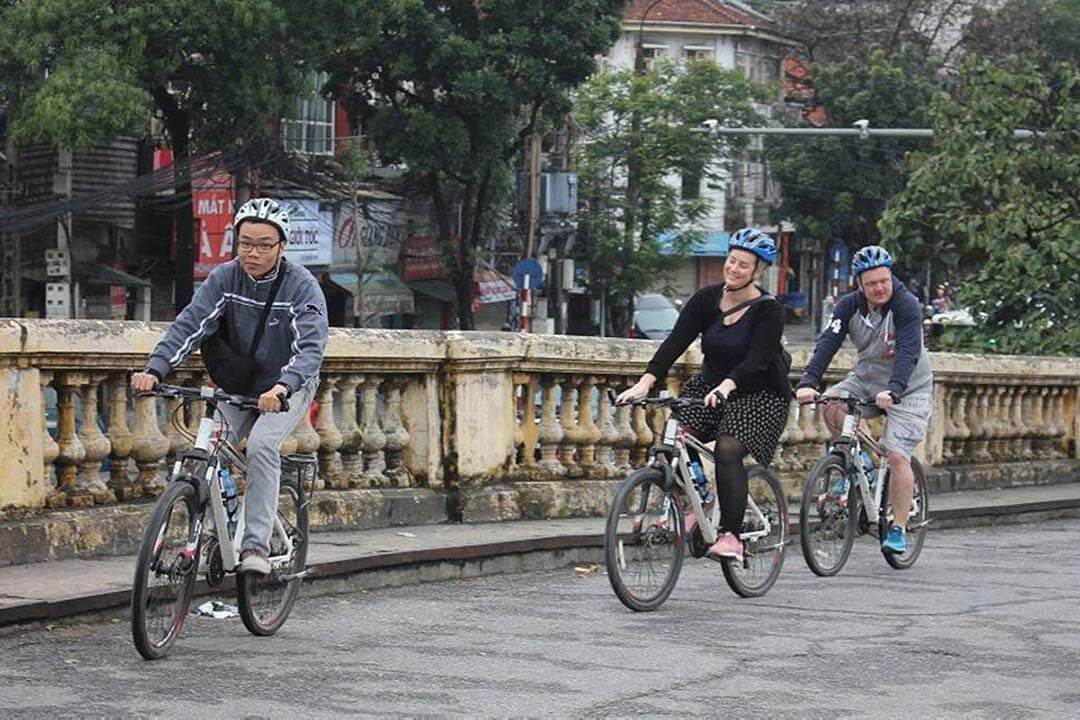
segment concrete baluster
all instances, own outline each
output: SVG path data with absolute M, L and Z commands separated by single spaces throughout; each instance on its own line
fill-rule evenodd
M 614 455 L 620 436 L 613 417 L 610 393 L 614 388 L 606 378 L 599 386 L 599 402 L 598 412 L 600 439 L 597 449 L 597 462 L 599 469 L 599 476 L 606 477 L 615 477 L 617 473 Z
M 544 375 L 541 381 L 542 395 L 541 421 L 538 430 L 538 438 L 541 450 L 540 466 L 546 474 L 554 476 L 561 476 L 566 474 L 566 468 L 560 461 L 558 457 L 558 450 L 563 438 L 563 430 L 557 419 L 557 407 L 556 390 L 559 379 L 551 375 Z
M 166 485 L 164 475 L 161 471 L 161 465 L 169 450 L 169 439 L 162 433 L 159 422 L 157 407 L 157 398 L 153 396 L 143 396 L 135 399 L 136 411 L 135 448 L 133 453 L 139 472 L 139 480 L 144 496 L 157 497 L 162 493 Z
M 578 390 L 578 378 L 566 377 L 562 383 L 562 394 L 559 420 L 563 433 L 559 453 L 559 458 L 567 470 L 567 477 L 578 478 L 584 476 L 584 471 L 577 457 L 578 446 L 582 439 L 579 432 L 579 424 L 576 415 L 576 401 Z
M 388 379 L 386 404 L 385 423 L 386 444 L 385 449 L 386 467 L 385 474 L 395 487 L 411 487 L 414 481 L 404 463 L 404 454 L 410 439 L 408 432 L 403 423 L 401 403 L 402 390 L 407 380 L 401 377 Z
M 108 387 L 108 438 L 110 442 L 110 476 L 109 485 L 118 501 L 126 501 L 142 496 L 142 488 L 140 484 L 132 481 L 129 467 L 136 440 L 134 433 L 130 429 L 128 419 L 128 404 L 129 392 L 126 374 L 116 373 L 110 376 Z
M 111 453 L 111 443 L 98 425 L 99 389 L 107 376 L 103 373 L 93 373 L 89 375 L 88 385 L 83 394 L 83 419 L 80 437 L 85 453 L 81 474 L 77 484 L 80 492 L 90 494 L 95 504 L 107 504 L 116 502 L 116 495 L 108 486 L 102 477 L 101 468 L 102 461 Z
M 590 376 L 583 379 L 580 387 L 578 401 L 578 431 L 581 444 L 580 454 L 582 469 L 588 477 L 601 477 L 604 469 L 597 463 L 596 456 L 597 444 L 603 436 L 594 419 L 593 398 L 593 390 L 596 386 L 597 378 Z
M 336 452 L 343 444 L 343 437 L 335 422 L 334 415 L 334 392 L 340 377 L 323 375 L 320 379 L 317 395 L 319 404 L 317 414 L 315 431 L 319 439 L 318 454 L 320 473 L 327 487 L 335 489 L 348 489 L 348 481 L 341 469 Z
M 357 390 L 363 381 L 361 375 L 347 374 L 341 380 L 339 384 L 340 391 L 339 396 L 340 402 L 341 418 L 339 426 L 342 440 L 339 450 L 345 487 L 362 487 L 363 463 L 362 447 L 363 438 L 357 418 L 358 414 Z
M 46 500 L 49 507 L 62 507 L 66 501 L 66 497 L 58 490 L 58 469 L 54 463 L 59 455 L 59 446 L 48 430 L 48 421 L 47 412 L 41 414 L 43 446 L 43 469 L 47 487 L 51 488 Z M 41 408 L 47 408 L 49 391 L 54 378 L 54 372 L 44 370 L 39 373 L 41 392 Z
M 365 466 L 364 483 L 366 487 L 384 487 L 390 483 L 383 473 L 385 465 L 383 453 L 387 440 L 379 420 L 378 396 L 383 380 L 375 376 L 369 375 L 365 378 L 362 408 L 363 414 L 361 430 L 363 438 L 364 462 Z
M 76 431 L 76 405 L 81 394 L 81 387 L 89 382 L 87 374 L 79 372 L 63 372 L 58 374 L 58 436 L 57 441 L 59 452 L 56 461 L 58 469 L 58 490 L 65 496 L 64 505 L 75 507 L 84 507 L 93 505 L 93 495 L 79 487 L 77 482 L 79 465 L 85 458 L 85 449 Z M 57 506 L 59 498 L 54 498 L 52 505 Z

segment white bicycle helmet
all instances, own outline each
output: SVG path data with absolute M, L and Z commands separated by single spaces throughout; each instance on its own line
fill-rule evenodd
M 234 219 L 233 230 L 238 232 L 242 222 L 252 220 L 269 223 L 277 228 L 280 232 L 282 241 L 288 241 L 290 224 L 288 213 L 281 206 L 278 202 L 270 198 L 257 198 L 247 201 L 237 212 Z

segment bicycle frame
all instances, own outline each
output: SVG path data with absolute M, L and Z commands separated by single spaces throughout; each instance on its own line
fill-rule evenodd
M 672 468 L 675 482 L 699 518 L 708 518 L 708 522 L 698 524 L 705 542 L 710 545 L 716 542 L 719 536 L 717 530 L 719 519 L 719 503 L 714 502 L 710 513 L 706 514 L 703 508 L 700 495 L 691 480 L 690 461 L 688 446 L 697 451 L 700 456 L 709 458 L 709 465 L 713 465 L 711 448 L 683 429 L 677 419 L 670 417 L 666 420 L 662 443 L 655 456 L 654 463 L 661 463 L 672 457 L 675 461 Z M 740 538 L 743 542 L 767 536 L 771 533 L 772 527 L 768 518 L 759 508 L 752 496 L 748 492 L 747 505 L 762 529 L 740 533 Z M 715 465 L 713 475 L 715 479 Z
M 860 426 L 860 416 L 849 412 L 845 417 L 841 433 L 837 439 L 837 444 L 845 443 L 847 447 L 845 454 L 858 479 L 857 485 L 862 499 L 868 522 L 872 524 L 878 523 L 881 518 L 880 509 L 882 505 L 886 474 L 888 470 L 887 450 L 864 430 Z M 861 450 L 865 444 L 879 459 L 875 469 L 875 485 L 871 492 L 861 457 Z M 912 513 L 918 514 L 918 498 L 913 498 Z
M 225 572 L 233 572 L 240 563 L 240 545 L 245 529 L 244 496 L 238 497 L 237 518 L 233 532 L 229 533 L 229 523 L 223 499 L 223 490 L 219 473 L 220 457 L 224 454 L 241 472 L 246 472 L 246 463 L 243 456 L 227 440 L 228 427 L 217 406 L 212 388 L 202 386 L 199 397 L 206 403 L 206 408 L 193 441 L 193 450 L 178 457 L 174 463 L 173 479 L 180 478 L 184 459 L 193 458 L 207 461 L 204 476 L 200 481 L 200 501 L 208 502 L 213 523 L 213 534 L 217 539 L 222 561 L 222 567 Z M 277 569 L 291 557 L 293 552 L 292 539 L 281 521 L 280 514 L 274 513 L 274 529 L 280 533 L 285 545 L 285 554 L 270 556 L 271 567 Z M 197 549 L 202 528 L 201 512 L 184 552 L 193 556 Z M 219 432 L 215 433 L 216 423 L 220 423 Z M 207 488 L 206 495 L 201 492 L 203 487 Z

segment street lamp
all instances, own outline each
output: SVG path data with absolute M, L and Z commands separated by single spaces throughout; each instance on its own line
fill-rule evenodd
M 635 47 L 635 61 L 634 66 L 635 74 L 644 75 L 646 70 L 643 45 L 643 37 L 644 25 L 649 14 L 662 0 L 654 0 L 647 8 L 640 19 L 637 40 Z

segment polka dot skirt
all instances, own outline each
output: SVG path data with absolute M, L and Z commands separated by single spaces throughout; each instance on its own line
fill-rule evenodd
M 697 436 L 707 442 L 711 442 L 721 435 L 734 436 L 760 465 L 766 466 L 771 462 L 777 444 L 786 424 L 789 411 L 789 401 L 768 390 L 763 390 L 747 395 L 733 394 L 729 401 L 717 408 L 701 407 L 684 408 L 678 412 L 678 420 Z M 683 384 L 682 397 L 703 398 L 713 387 L 699 374 Z

